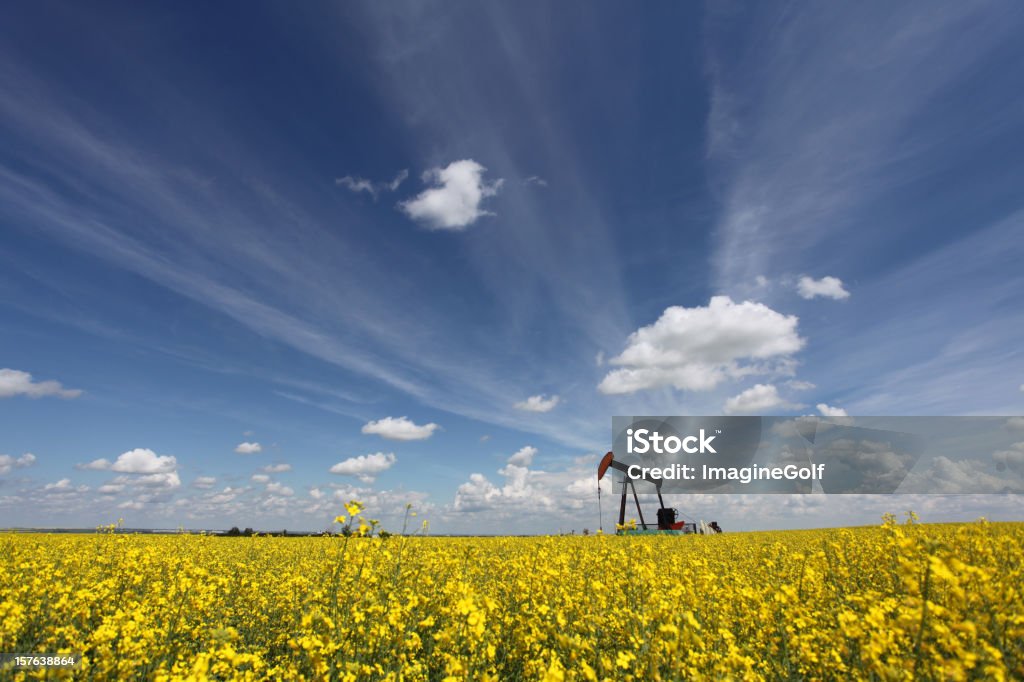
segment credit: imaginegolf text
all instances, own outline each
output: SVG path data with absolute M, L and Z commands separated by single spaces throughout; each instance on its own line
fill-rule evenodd
M 792 464 L 784 466 L 715 467 L 704 464 L 699 467 L 679 463 L 668 467 L 642 467 L 634 463 L 627 468 L 626 475 L 635 480 L 693 480 L 716 481 L 735 481 L 746 484 L 756 480 L 820 480 L 824 477 L 825 464 L 805 466 Z

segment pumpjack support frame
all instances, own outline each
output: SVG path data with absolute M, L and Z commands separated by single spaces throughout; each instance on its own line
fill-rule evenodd
M 622 527 L 625 523 L 625 518 L 627 502 L 627 486 L 631 492 L 637 511 L 641 527 L 647 529 L 642 510 L 632 477 L 628 476 L 628 466 L 615 460 L 611 451 L 603 456 L 598 468 L 598 481 L 602 479 L 609 468 L 615 469 L 624 473 L 623 490 L 621 495 L 618 524 Z M 643 475 L 642 478 L 654 484 L 659 503 L 659 508 L 665 508 L 661 492 L 662 479 Z

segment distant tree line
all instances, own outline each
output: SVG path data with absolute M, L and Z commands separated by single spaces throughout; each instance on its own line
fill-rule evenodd
M 340 532 L 323 531 L 323 532 L 297 532 L 290 533 L 286 530 L 265 532 L 258 532 L 250 527 L 240 530 L 236 525 L 230 529 L 219 534 L 222 537 L 250 537 L 257 534 L 261 536 L 284 537 L 332 536 L 341 536 L 346 537 L 357 534 L 352 528 L 347 526 L 342 528 Z M 389 538 L 392 534 L 384 530 L 380 530 L 375 534 L 383 539 Z

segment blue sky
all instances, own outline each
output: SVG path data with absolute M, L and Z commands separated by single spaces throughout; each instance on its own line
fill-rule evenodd
M 408 501 L 440 532 L 552 532 L 598 526 L 593 472 L 616 414 L 1014 415 L 1024 413 L 1024 193 L 1023 9 L 1018 3 L 664 4 L 637 8 L 619 3 L 389 3 L 216 5 L 42 2 L 12 7 L 0 27 L 0 366 L 0 508 L 4 525 L 94 525 L 122 518 L 134 526 L 321 529 L 354 497 L 391 527 Z M 863 523 L 913 505 L 927 519 L 1020 516 L 1020 499 L 1009 497 L 825 498 L 679 498 L 673 506 L 736 528 Z

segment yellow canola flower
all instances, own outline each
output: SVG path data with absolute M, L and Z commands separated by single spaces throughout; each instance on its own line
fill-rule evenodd
M 0 651 L 84 653 L 80 669 L 52 672 L 51 679 L 240 680 L 621 680 L 728 679 L 889 680 L 1024 680 L 1024 523 L 935 524 L 901 523 L 892 518 L 875 528 L 722 534 L 714 536 L 598 536 L 449 538 L 412 535 L 381 542 L 335 538 L 233 538 L 182 534 L 155 536 L 104 532 L 94 535 L 0 534 Z M 362 505 L 352 502 L 338 519 L 370 535 L 377 525 L 361 519 Z

